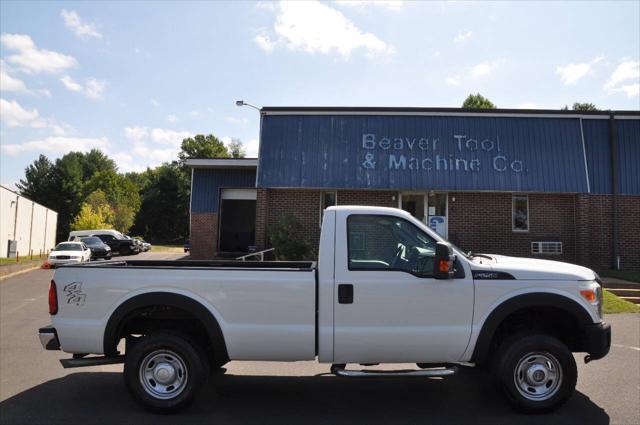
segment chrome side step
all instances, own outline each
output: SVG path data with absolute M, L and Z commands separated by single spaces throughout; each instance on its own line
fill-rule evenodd
M 440 377 L 453 375 L 457 372 L 458 368 L 454 366 L 446 368 L 415 370 L 346 370 L 344 364 L 335 364 L 331 366 L 331 373 L 338 376 L 347 377 L 370 377 L 393 376 L 404 376 L 427 377 Z
M 85 357 L 81 358 L 61 359 L 59 360 L 63 367 L 64 368 L 72 368 L 93 366 L 106 365 L 117 364 L 124 363 L 124 355 L 118 355 L 120 356 L 108 357 L 101 356 L 99 357 Z

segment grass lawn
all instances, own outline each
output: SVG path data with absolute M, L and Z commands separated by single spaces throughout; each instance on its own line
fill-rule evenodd
M 640 282 L 640 271 L 626 271 L 610 270 L 599 272 L 600 276 L 616 278 L 636 282 Z
M 34 255 L 33 260 L 28 259 L 30 258 L 28 257 L 21 257 L 19 263 L 18 261 L 17 263 L 15 258 L 0 258 L 0 266 L 17 264 L 34 263 L 43 262 L 46 258 L 44 255 L 41 259 Z
M 182 245 L 152 245 L 151 250 L 151 252 L 176 252 L 183 253 L 184 249 Z
M 640 305 L 637 305 L 622 299 L 606 290 L 604 290 L 604 296 L 603 309 L 604 313 L 608 314 L 623 313 L 640 313 Z

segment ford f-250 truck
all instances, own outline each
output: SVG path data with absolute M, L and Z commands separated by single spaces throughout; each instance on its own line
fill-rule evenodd
M 585 362 L 605 357 L 610 347 L 610 326 L 602 320 L 602 291 L 598 276 L 591 269 L 560 262 L 461 252 L 407 212 L 391 208 L 340 206 L 326 209 L 323 217 L 318 262 L 127 261 L 117 261 L 59 267 L 50 285 L 49 302 L 52 325 L 38 330 L 45 349 L 61 349 L 74 357 L 61 360 L 65 368 L 123 362 L 125 383 L 134 398 L 148 409 L 160 412 L 176 411 L 188 405 L 211 372 L 231 360 L 294 361 L 315 359 L 330 364 L 333 374 L 351 378 L 404 374 L 408 376 L 447 376 L 462 367 L 487 365 L 494 371 L 510 401 L 519 409 L 531 412 L 547 411 L 560 405 L 573 394 L 578 376 L 572 352 L 586 352 Z M 410 363 L 417 363 L 415 370 L 389 371 L 347 368 L 346 364 Z

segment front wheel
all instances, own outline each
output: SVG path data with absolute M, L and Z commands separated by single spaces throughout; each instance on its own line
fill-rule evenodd
M 575 390 L 577 378 L 577 369 L 574 357 L 566 345 L 561 341 L 554 337 L 546 335 L 533 335 L 525 336 L 521 335 L 505 341 L 500 348 L 498 358 L 497 375 L 510 402 L 519 410 L 531 413 L 541 413 L 554 410 L 568 400 Z
M 125 357 L 124 374 L 126 386 L 136 401 L 148 410 L 158 413 L 172 413 L 186 408 L 194 399 L 209 373 L 207 361 L 201 348 L 187 338 L 171 333 L 160 332 L 145 336 L 135 343 Z

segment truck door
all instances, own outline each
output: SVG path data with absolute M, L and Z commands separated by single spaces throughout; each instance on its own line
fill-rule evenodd
M 347 235 L 347 244 L 336 244 L 335 260 L 334 363 L 419 362 L 435 362 L 454 361 L 460 358 L 465 350 L 470 337 L 472 320 L 474 288 L 472 276 L 447 280 L 437 280 L 432 277 L 436 240 L 421 228 L 405 218 L 392 215 L 355 214 L 339 210 L 336 222 L 336 235 Z

